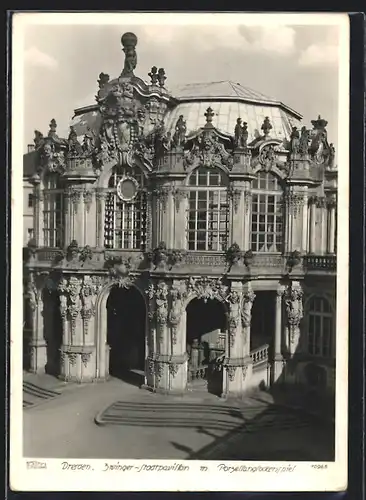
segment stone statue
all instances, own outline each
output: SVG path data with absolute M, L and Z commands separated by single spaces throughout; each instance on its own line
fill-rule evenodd
M 173 138 L 173 140 L 176 146 L 181 146 L 184 144 L 187 130 L 186 123 L 184 119 L 183 115 L 180 115 L 177 121 L 175 128 L 175 132 Z
M 335 150 L 334 145 L 332 142 L 329 147 L 328 165 L 330 169 L 335 167 Z
M 237 122 L 236 123 L 234 132 L 235 144 L 236 147 L 240 147 L 241 145 L 242 131 L 241 118 L 237 118 Z
M 137 36 L 133 33 L 125 33 L 121 38 L 121 42 L 123 46 L 123 50 L 125 54 L 124 68 L 122 72 L 122 77 L 129 77 L 134 75 L 134 71 L 137 65 L 137 54 L 135 48 L 137 44 Z
M 296 154 L 300 153 L 299 152 L 300 146 L 300 135 L 298 130 L 296 126 L 294 126 L 293 128 L 292 126 L 292 130 L 290 138 L 290 149 L 291 153 Z
M 299 142 L 299 150 L 300 154 L 304 156 L 308 154 L 309 144 L 309 132 L 304 125 L 301 129 L 301 134 Z

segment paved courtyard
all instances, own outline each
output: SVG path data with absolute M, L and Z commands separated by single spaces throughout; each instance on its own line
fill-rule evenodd
M 24 455 L 31 457 L 60 458 L 206 459 L 221 460 L 334 460 L 332 426 L 306 416 L 301 412 L 289 410 L 269 403 L 254 396 L 243 401 L 225 401 L 206 393 L 191 393 L 183 398 L 153 394 L 116 379 L 104 383 L 68 386 L 64 391 L 58 384 L 55 396 L 41 398 L 39 402 L 24 409 Z

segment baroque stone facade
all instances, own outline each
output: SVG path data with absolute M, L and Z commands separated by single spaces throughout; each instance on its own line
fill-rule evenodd
M 34 174 L 30 177 L 34 198 L 34 237 L 25 249 L 25 321 L 30 332 L 28 348 L 31 353 L 30 369 L 37 373 L 52 363 L 61 378 L 83 382 L 108 379 L 113 348 L 108 340 L 112 322 L 108 297 L 113 289 L 137 291 L 140 310 L 136 307 L 136 315 L 147 315 L 143 330 L 144 386 L 154 390 L 183 392 L 197 380 L 214 380 L 220 394 L 241 393 L 262 383 L 293 382 L 296 378 L 296 366 L 309 361 L 328 366 L 334 358 L 335 319 L 331 325 L 329 348 L 320 356 L 316 350 L 318 340 L 309 341 L 315 327 L 303 321 L 310 297 L 327 295 L 335 318 L 336 221 L 337 173 L 333 145 L 328 143 L 325 120 L 320 117 L 312 122 L 312 129 L 293 127 L 287 138 L 279 138 L 268 116 L 262 121 L 261 134 L 253 138 L 249 124 L 239 117 L 230 135 L 214 125 L 215 115 L 214 103 L 205 112 L 205 124 L 197 130 L 190 130 L 183 114 L 171 121 L 180 101 L 165 88 L 166 70 L 154 66 L 149 74 L 150 85 L 135 75 L 137 37 L 129 32 L 122 37 L 125 64 L 120 76 L 112 81 L 104 72 L 99 75 L 96 103 L 88 112 L 93 118 L 82 137 L 73 124 L 67 139 L 58 137 L 56 120 L 51 120 L 47 136 L 36 131 Z M 205 341 L 209 349 L 204 361 L 200 330 L 189 340 L 190 305 L 193 300 L 202 304 L 202 316 L 207 302 L 214 302 L 221 311 L 224 323 L 219 328 L 224 339 L 220 346 Z M 259 295 L 273 292 L 272 328 L 268 332 L 270 343 L 252 349 L 252 313 Z M 300 119 L 278 103 L 289 121 Z M 57 313 L 47 317 L 51 302 Z M 328 334 L 316 331 L 322 343 Z M 309 342 L 314 348 L 310 354 L 307 348 Z

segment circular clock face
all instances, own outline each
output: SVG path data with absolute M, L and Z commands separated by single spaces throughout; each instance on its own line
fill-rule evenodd
M 126 202 L 130 202 L 134 200 L 138 193 L 138 189 L 139 187 L 138 183 L 134 178 L 130 177 L 123 177 L 119 182 L 117 186 L 117 193 L 120 199 Z

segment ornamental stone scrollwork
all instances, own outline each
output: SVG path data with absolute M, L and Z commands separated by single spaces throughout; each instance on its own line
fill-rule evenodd
M 326 206 L 329 208 L 335 208 L 337 205 L 337 196 L 335 193 L 326 197 Z
M 212 122 L 214 114 L 212 109 L 208 108 L 205 114 L 206 118 L 206 125 L 194 136 L 187 139 L 186 143 L 191 144 L 190 150 L 185 152 L 183 165 L 186 169 L 194 164 L 206 167 L 224 167 L 230 170 L 232 170 L 234 162 L 232 153 L 227 151 L 223 143 L 219 141 L 224 139 L 220 137 L 218 131 L 213 127 Z
M 81 310 L 81 299 L 80 294 L 82 283 L 82 279 L 71 275 L 70 279 L 62 278 L 58 285 L 58 289 L 60 293 L 60 309 L 61 317 L 65 320 L 69 314 L 71 326 L 71 331 L 72 335 L 75 335 L 76 329 L 76 322 Z
M 299 336 L 300 332 L 299 327 L 301 320 L 303 317 L 303 304 L 302 302 L 303 292 L 299 284 L 297 287 L 292 284 L 287 287 L 284 293 L 285 304 L 286 308 L 286 312 L 291 344 L 295 343 L 296 340 Z
M 289 211 L 296 219 L 299 214 L 300 214 L 302 206 L 304 205 L 305 199 L 304 194 L 301 192 L 295 192 L 293 189 L 289 188 L 285 194 L 285 199 L 287 207 Z
M 87 190 L 83 191 L 84 204 L 86 208 L 86 212 L 89 213 L 90 209 L 93 199 L 93 192 L 90 190 Z
M 177 188 L 174 194 L 175 203 L 176 211 L 178 214 L 180 209 L 181 204 L 184 200 L 188 199 L 189 195 L 189 192 L 185 190 Z
M 234 381 L 236 372 L 237 366 L 230 365 L 226 365 L 225 367 L 230 381 Z
M 245 190 L 244 193 L 244 210 L 245 214 L 247 214 L 251 206 L 252 198 L 252 192 L 249 190 Z
M 76 361 L 78 356 L 78 354 L 74 352 L 68 352 L 67 354 L 69 361 L 72 367 L 76 365 Z
M 237 189 L 234 188 L 233 185 L 230 185 L 230 187 L 228 191 L 228 194 L 230 198 L 232 201 L 233 206 L 234 214 L 237 214 L 240 204 L 241 194 L 241 190 Z
M 170 193 L 172 193 L 172 187 L 170 186 L 161 186 L 153 190 L 153 192 L 155 195 L 160 204 L 161 208 L 164 213 L 166 213 L 168 200 Z
M 56 132 L 57 125 L 55 120 L 52 119 L 49 126 L 50 128 L 47 137 L 44 137 L 39 131 L 35 131 L 35 137 L 34 141 L 36 150 L 39 156 L 40 169 L 45 170 L 51 173 L 56 173 L 54 172 L 63 173 L 65 170 L 65 153 L 67 146 L 67 141 L 59 138 Z
M 82 364 L 83 364 L 86 369 L 89 362 L 91 357 L 91 353 L 89 352 L 85 352 L 81 353 L 81 358 Z
M 264 172 L 269 172 L 275 165 L 276 167 L 277 159 L 275 148 L 274 145 L 270 144 L 264 146 L 260 148 L 258 159 L 259 163 L 262 165 Z
M 229 318 L 228 322 L 229 326 L 229 343 L 230 347 L 234 346 L 237 330 L 240 323 L 240 317 L 241 313 L 240 308 L 240 304 L 241 298 L 239 293 L 235 289 L 229 293 L 226 299 L 229 305 Z
M 179 369 L 179 365 L 176 363 L 169 363 L 169 371 L 174 379 L 177 374 Z
M 242 371 L 242 375 L 244 382 L 247 376 L 248 368 L 248 366 L 246 365 L 244 365 L 241 367 Z
M 70 187 L 69 190 L 69 197 L 71 201 L 75 214 L 77 214 L 79 205 L 81 199 L 82 191 L 83 193 L 82 189 L 74 187 Z
M 89 320 L 95 315 L 96 293 L 97 292 L 95 284 L 90 276 L 84 276 L 84 277 L 81 289 L 81 303 L 82 301 L 81 315 L 83 322 L 84 335 L 88 335 Z
M 146 292 L 148 296 L 149 300 L 149 309 L 148 314 L 150 321 L 156 320 L 157 327 L 161 338 L 168 320 L 168 295 L 169 293 L 168 286 L 165 282 L 161 281 L 155 285 L 150 283 L 148 288 Z
M 191 277 L 187 283 L 187 287 L 188 295 L 194 295 L 199 299 L 203 299 L 204 303 L 208 300 L 216 299 L 222 302 L 225 302 L 228 292 L 228 286 L 224 285 L 220 279 L 208 278 L 209 277 L 195 278 Z
M 170 291 L 170 295 L 172 300 L 171 307 L 169 315 L 169 322 L 171 326 L 172 332 L 172 343 L 174 346 L 177 342 L 177 334 L 178 326 L 180 322 L 184 308 L 183 302 L 187 296 L 186 282 L 181 282 L 173 285 Z

